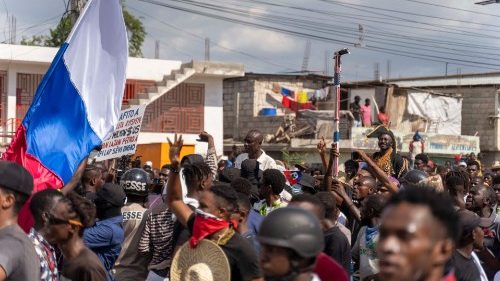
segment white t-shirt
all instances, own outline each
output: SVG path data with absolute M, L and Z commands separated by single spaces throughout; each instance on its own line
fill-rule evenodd
M 276 163 L 274 159 L 269 156 L 262 150 L 261 149 L 262 154 L 257 158 L 257 162 L 261 165 L 259 165 L 259 169 L 263 171 L 269 169 L 276 169 L 278 168 Z M 238 156 L 235 161 L 235 166 L 237 169 L 241 169 L 241 165 L 244 160 L 249 159 L 248 154 L 249 153 L 243 153 Z

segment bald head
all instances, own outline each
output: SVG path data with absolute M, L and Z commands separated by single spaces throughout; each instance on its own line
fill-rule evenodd
M 258 130 L 253 129 L 248 132 L 247 135 L 244 140 L 244 145 L 245 149 L 248 154 L 250 159 L 256 159 L 260 156 L 261 152 L 261 145 L 263 141 L 263 137 L 261 132 Z

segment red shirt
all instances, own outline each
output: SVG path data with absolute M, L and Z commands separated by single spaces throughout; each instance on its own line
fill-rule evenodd
M 389 118 L 387 114 L 382 112 L 379 112 L 378 114 L 378 118 L 379 122 L 380 122 L 385 125 L 387 126 L 389 122 Z

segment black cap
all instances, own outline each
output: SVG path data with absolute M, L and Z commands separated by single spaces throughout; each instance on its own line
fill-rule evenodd
M 122 187 L 116 184 L 109 183 L 105 183 L 96 193 L 96 197 L 102 200 L 104 200 L 108 202 L 117 207 L 121 207 L 124 206 L 126 195 Z
M 308 174 L 302 174 L 301 181 L 300 179 L 299 184 L 303 186 L 303 187 L 307 187 L 310 188 L 315 189 L 315 187 L 316 179 Z
M 468 210 L 463 209 L 458 211 L 457 212 L 459 219 L 459 224 L 461 228 L 461 235 L 462 237 L 469 234 L 477 227 L 489 227 L 492 223 L 489 219 L 485 218 L 481 218 L 475 213 Z
M 15 162 L 3 161 L 0 160 L 0 187 L 14 191 L 23 194 L 27 195 L 31 195 L 33 190 L 34 184 L 33 178 L 29 172 L 23 167 Z

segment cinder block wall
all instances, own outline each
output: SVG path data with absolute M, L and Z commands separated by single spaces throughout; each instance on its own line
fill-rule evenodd
M 319 89 L 326 85 L 327 80 L 314 80 L 299 76 L 281 77 L 269 76 L 271 77 L 249 77 L 228 79 L 224 80 L 223 95 L 224 117 L 224 138 L 233 138 L 241 141 L 250 129 L 259 129 L 265 134 L 274 134 L 283 121 L 283 115 L 293 112 L 281 106 L 281 95 L 272 93 L 272 88 L 274 83 L 278 83 L 280 86 L 292 89 Z M 273 107 L 276 106 L 279 116 L 268 117 L 258 115 L 260 110 L 265 107 Z M 236 105 L 237 93 L 239 93 L 239 121 L 236 125 Z
M 486 166 L 490 166 L 493 161 L 497 160 L 500 142 L 500 120 L 490 122 L 489 116 L 496 115 L 497 108 L 498 104 L 497 100 L 497 87 L 493 86 L 487 87 L 458 87 L 442 89 L 435 89 L 436 91 L 446 93 L 458 93 L 463 96 L 462 109 L 462 135 L 474 135 L 477 131 L 480 138 L 480 148 L 483 153 L 484 157 L 483 161 Z

